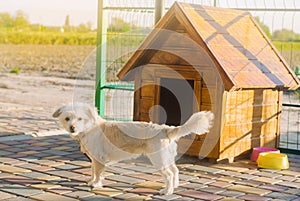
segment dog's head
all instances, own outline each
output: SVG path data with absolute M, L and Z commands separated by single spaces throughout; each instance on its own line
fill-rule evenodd
M 66 130 L 70 133 L 72 137 L 76 137 L 79 133 L 84 132 L 88 130 L 94 126 L 97 122 L 98 118 L 97 109 L 87 104 L 79 103 L 73 103 L 75 104 L 70 104 L 64 105 L 59 108 L 53 113 L 53 117 L 58 118 L 60 122 Z

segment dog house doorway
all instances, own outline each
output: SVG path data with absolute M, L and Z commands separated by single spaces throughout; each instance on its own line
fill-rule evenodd
M 159 100 L 159 104 L 161 108 L 158 112 L 158 123 L 161 124 L 173 125 L 176 126 L 184 124 L 193 113 L 195 100 L 194 89 L 194 80 L 175 79 L 169 78 L 160 78 Z

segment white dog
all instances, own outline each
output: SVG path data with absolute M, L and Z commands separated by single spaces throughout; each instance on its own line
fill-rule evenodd
M 79 104 L 71 104 L 63 106 L 53 113 L 53 117 L 58 117 L 65 129 L 70 133 L 71 137 L 75 139 L 79 142 L 82 152 L 86 154 L 91 159 L 92 163 L 91 167 L 92 171 L 91 178 L 87 184 L 96 188 L 102 187 L 103 173 L 106 166 L 113 162 L 117 162 L 123 160 L 135 158 L 142 154 L 148 157 L 154 166 L 159 169 L 165 180 L 166 187 L 160 192 L 167 195 L 172 194 L 175 188 L 179 186 L 178 170 L 175 164 L 175 157 L 177 154 L 177 146 L 176 141 L 182 137 L 191 133 L 202 134 L 208 132 L 212 125 L 212 121 L 214 117 L 211 112 L 200 112 L 193 114 L 185 124 L 177 127 L 136 121 L 132 122 L 109 122 L 101 118 L 97 113 L 96 109 L 86 104 L 77 103 Z

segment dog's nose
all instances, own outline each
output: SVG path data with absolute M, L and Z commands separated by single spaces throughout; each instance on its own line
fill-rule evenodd
M 72 125 L 70 127 L 70 132 L 73 133 L 75 132 L 75 127 L 76 126 Z

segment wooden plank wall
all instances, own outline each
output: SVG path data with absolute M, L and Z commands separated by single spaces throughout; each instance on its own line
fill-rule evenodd
M 249 90 L 233 91 L 227 93 L 227 101 L 224 109 L 225 109 L 224 123 L 221 138 L 220 148 L 221 158 L 227 158 L 237 156 L 247 151 L 251 150 L 251 148 L 260 146 L 269 147 L 276 147 L 276 140 L 278 133 L 278 125 L 280 112 L 278 109 L 278 103 L 281 98 L 277 89 L 250 89 Z

